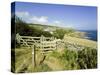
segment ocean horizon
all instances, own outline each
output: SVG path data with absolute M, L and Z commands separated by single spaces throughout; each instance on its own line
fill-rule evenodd
M 94 41 L 97 41 L 97 30 L 78 30 L 80 31 L 88 33 L 86 34 L 86 38 Z

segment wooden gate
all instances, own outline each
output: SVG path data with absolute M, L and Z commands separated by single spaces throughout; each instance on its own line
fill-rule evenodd
M 44 37 L 42 34 L 41 37 L 37 37 L 27 36 L 20 36 L 17 32 L 16 37 L 16 39 L 17 43 L 21 44 L 23 46 L 32 48 L 32 62 L 35 67 L 36 62 L 35 61 L 35 53 L 36 49 L 41 50 L 42 50 L 43 53 L 50 51 L 56 50 L 64 46 L 64 43 L 61 41 L 63 40 L 57 39 L 54 37 Z

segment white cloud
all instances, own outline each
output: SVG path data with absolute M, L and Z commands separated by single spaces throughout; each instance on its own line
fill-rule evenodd
M 17 12 L 17 15 L 22 16 L 29 16 L 29 13 L 27 12 Z
M 54 20 L 54 22 L 52 18 L 52 21 L 49 21 L 49 18 L 46 16 L 32 16 L 29 12 L 23 11 L 25 12 L 18 12 L 14 13 L 17 14 L 15 15 L 21 18 L 23 20 L 28 23 L 34 23 L 41 24 L 52 25 L 57 26 L 70 27 L 69 25 L 64 25 L 61 21 L 57 20 Z
M 66 25 L 66 27 L 70 28 L 74 27 L 71 25 Z
M 48 22 L 48 17 L 44 16 L 36 17 L 38 16 L 33 16 L 31 19 L 32 22 L 33 20 L 33 23 L 43 23 L 41 24 L 46 23 Z
M 61 24 L 61 22 L 57 20 L 53 22 L 55 23 L 53 24 Z
M 23 20 L 29 23 L 32 21 L 30 21 L 31 15 L 29 14 L 30 13 L 25 11 L 23 12 L 17 12 L 14 14 Z
M 61 21 L 55 20 L 55 22 L 54 20 L 52 24 L 56 26 L 61 26 L 62 25 Z
M 23 18 L 29 18 L 30 16 L 28 12 L 17 12 L 15 13 L 18 17 Z
M 48 17 L 44 16 L 38 16 L 40 17 L 30 15 L 29 12 L 16 12 L 16 14 L 15 12 L 16 16 L 20 17 L 21 19 L 29 23 L 37 23 L 41 24 L 48 23 Z

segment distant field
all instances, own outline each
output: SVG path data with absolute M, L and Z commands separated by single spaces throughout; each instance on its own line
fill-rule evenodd
M 75 44 L 81 45 L 87 47 L 93 48 L 96 49 L 97 47 L 97 42 L 91 40 L 78 38 L 74 37 L 66 36 L 64 37 L 64 41 L 66 41 L 70 43 Z

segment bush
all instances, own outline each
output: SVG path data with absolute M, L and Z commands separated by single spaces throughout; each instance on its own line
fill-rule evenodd
M 80 69 L 88 69 L 86 68 L 90 69 L 93 68 L 97 68 L 97 50 L 96 49 L 86 48 L 81 51 L 78 51 L 78 61 L 77 61 L 80 67 Z
M 49 32 L 43 31 L 42 29 L 34 27 L 35 26 L 29 26 L 29 24 L 28 24 L 22 20 L 18 17 L 16 15 L 15 19 L 16 31 L 16 35 L 18 33 L 23 36 L 35 36 L 39 37 L 39 36 L 43 35 L 47 37 L 52 36 Z M 11 21 L 13 22 L 14 20 Z M 11 18 L 13 19 L 15 18 Z M 33 25 L 34 25 L 34 24 L 33 23 Z
M 70 70 L 74 69 L 78 69 L 79 67 L 77 63 L 78 55 L 76 51 L 66 50 L 65 50 L 64 54 L 62 56 L 62 60 L 63 60 L 67 61 L 63 64 L 65 64 L 65 69 Z
M 55 30 L 53 36 L 54 36 L 59 39 L 63 39 L 64 35 L 66 34 L 70 34 L 76 31 L 72 29 L 56 29 L 56 32 Z
M 61 64 L 62 62 L 65 66 L 64 69 L 66 70 L 79 69 L 88 69 L 97 68 L 97 50 L 95 49 L 88 48 L 86 47 L 85 49 L 78 51 L 74 51 L 65 49 L 63 53 L 64 54 L 61 54 L 55 51 L 50 55 L 54 57 L 58 60 L 59 59 Z

